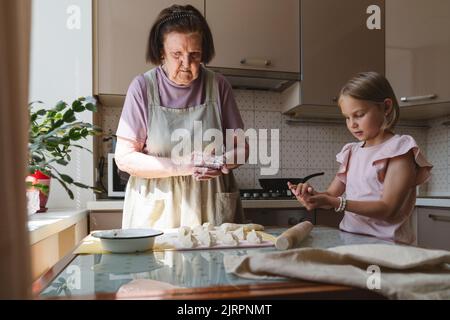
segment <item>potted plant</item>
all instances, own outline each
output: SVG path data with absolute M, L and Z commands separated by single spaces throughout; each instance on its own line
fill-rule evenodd
M 93 112 L 97 111 L 95 100 L 89 98 L 81 97 L 69 104 L 63 101 L 58 102 L 53 108 L 37 108 L 44 104 L 40 101 L 33 102 L 28 105 L 30 118 L 28 152 L 29 150 L 28 165 L 29 175 L 26 180 L 28 189 L 38 190 L 40 195 L 40 212 L 46 211 L 45 205 L 48 197 L 50 180 L 52 178 L 58 180 L 72 200 L 74 196 L 69 186 L 74 185 L 78 187 L 92 189 L 96 192 L 100 192 L 97 188 L 86 185 L 76 181 L 68 175 L 61 172 L 54 164 L 65 166 L 71 161 L 71 151 L 75 148 L 83 149 L 92 152 L 78 143 L 79 139 L 85 139 L 89 136 L 101 135 L 102 129 L 97 126 L 77 120 L 76 114 L 88 111 Z

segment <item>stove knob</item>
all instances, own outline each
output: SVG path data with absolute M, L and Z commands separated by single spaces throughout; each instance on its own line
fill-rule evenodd
M 280 193 L 276 192 L 272 192 L 274 193 L 271 193 L 271 196 L 274 198 L 276 198 L 280 196 Z
M 270 194 L 266 192 L 264 192 L 263 194 L 262 192 L 262 197 L 265 198 L 269 198 L 270 196 Z
M 247 198 L 246 199 L 251 197 L 251 194 L 247 192 L 243 193 L 243 198 Z
M 253 193 L 253 198 L 259 198 L 260 194 L 258 193 Z

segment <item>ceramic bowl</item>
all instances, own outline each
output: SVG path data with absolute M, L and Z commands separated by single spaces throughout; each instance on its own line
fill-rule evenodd
M 155 229 L 114 229 L 110 230 L 106 230 L 93 232 L 92 236 L 96 237 L 101 239 L 101 244 L 103 249 L 114 253 L 127 253 L 148 251 L 153 248 L 155 237 L 163 234 L 163 232 Z

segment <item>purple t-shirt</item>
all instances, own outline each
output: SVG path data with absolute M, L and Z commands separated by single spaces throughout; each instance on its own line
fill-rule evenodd
M 137 141 L 145 144 L 147 139 L 148 113 L 147 84 L 143 74 L 134 78 L 129 87 L 123 108 L 116 135 L 122 137 Z M 160 97 L 160 102 L 162 106 L 173 108 L 183 108 L 203 104 L 206 97 L 205 82 L 205 72 L 201 71 L 199 77 L 192 82 L 189 86 L 179 86 L 169 79 L 161 67 L 157 67 L 156 75 Z M 221 109 L 223 129 L 244 129 L 244 125 L 235 100 L 233 95 L 231 86 L 221 74 L 214 73 L 218 84 L 218 102 Z

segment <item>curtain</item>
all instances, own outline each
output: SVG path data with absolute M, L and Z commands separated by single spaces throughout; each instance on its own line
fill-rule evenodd
M 0 299 L 25 299 L 31 297 L 30 246 L 27 224 L 25 182 L 27 157 L 28 107 L 29 47 L 31 16 L 31 0 L 0 0 L 0 160 L 1 180 L 0 187 Z

